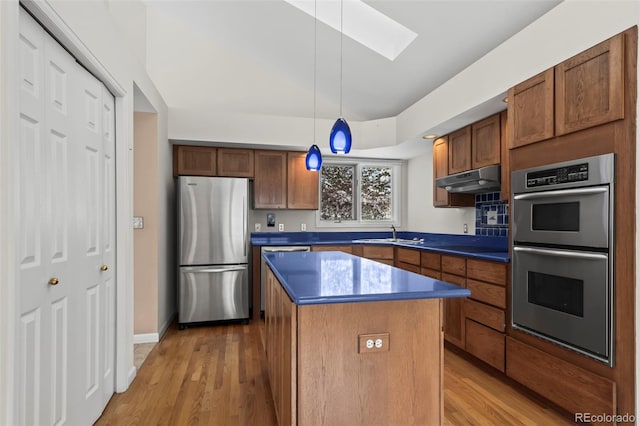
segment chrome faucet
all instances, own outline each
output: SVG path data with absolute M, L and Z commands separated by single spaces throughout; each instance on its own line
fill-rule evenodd
M 391 225 L 392 231 L 392 239 L 395 241 L 397 238 L 397 234 L 396 229 L 394 225 Z

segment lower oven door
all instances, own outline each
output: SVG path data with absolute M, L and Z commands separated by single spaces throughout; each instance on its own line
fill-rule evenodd
M 607 253 L 587 252 L 531 247 L 513 246 L 512 321 L 514 327 L 534 334 L 597 359 L 612 364 L 612 294 L 609 267 L 609 257 Z

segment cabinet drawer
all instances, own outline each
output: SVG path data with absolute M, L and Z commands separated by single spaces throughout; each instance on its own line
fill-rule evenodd
M 469 319 L 466 319 L 465 328 L 465 345 L 466 351 L 504 373 L 505 369 L 505 335 Z
M 465 299 L 464 312 L 465 317 L 473 320 L 499 331 L 504 332 L 505 330 L 505 315 L 504 310 L 489 306 L 469 299 Z
M 416 273 L 420 273 L 420 267 L 409 263 L 396 261 L 395 266 L 401 269 L 412 272 Z
M 421 257 L 421 265 L 423 268 L 427 268 L 440 271 L 441 267 L 441 255 L 436 253 L 426 252 L 422 251 L 420 255 Z
M 363 257 L 371 259 L 394 259 L 394 252 L 393 247 L 389 246 L 376 246 L 366 245 L 362 247 Z
M 464 277 L 456 275 L 448 274 L 443 272 L 442 274 L 441 272 L 441 280 L 445 282 L 457 285 L 462 287 L 466 287 L 466 280 Z
M 506 308 L 506 288 L 502 286 L 494 285 L 478 281 L 471 279 L 467 279 L 467 287 L 471 292 L 470 298 L 504 309 Z
M 352 252 L 352 246 L 350 245 L 315 245 L 317 246 L 312 246 L 311 250 L 314 251 L 339 251 L 351 254 Z
M 370 259 L 380 263 L 386 264 L 390 266 L 395 266 L 394 260 L 392 259 Z
M 422 267 L 421 270 L 421 274 L 438 280 L 441 280 L 441 273 L 440 271 L 428 268 Z
M 467 275 L 466 274 L 465 258 L 453 256 L 442 255 L 441 260 L 441 266 L 442 272 L 445 272 L 463 276 Z
M 507 278 L 507 264 L 503 263 L 491 262 L 473 259 L 467 259 L 467 277 L 499 285 L 506 286 Z
M 414 250 L 402 248 L 397 248 L 397 255 L 396 257 L 397 261 L 407 263 L 418 266 L 420 266 L 420 253 L 418 250 Z

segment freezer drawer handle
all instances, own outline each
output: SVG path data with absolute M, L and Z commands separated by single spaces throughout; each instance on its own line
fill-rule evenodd
M 206 268 L 202 269 L 198 268 L 182 268 L 184 272 L 199 273 L 220 273 L 225 272 L 245 270 L 247 268 L 243 266 L 242 266 L 237 267 L 217 268 Z

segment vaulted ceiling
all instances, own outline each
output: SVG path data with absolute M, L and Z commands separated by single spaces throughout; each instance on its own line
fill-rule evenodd
M 315 96 L 317 117 L 330 119 L 338 116 L 340 109 L 340 68 L 342 56 L 342 110 L 347 120 L 369 120 L 395 116 L 442 84 L 557 5 L 561 0 L 501 0 L 497 1 L 367 0 L 367 4 L 418 34 L 417 38 L 393 62 L 346 36 L 342 38 L 343 47 L 341 52 L 340 33 L 282 0 L 258 0 L 163 1 L 149 0 L 145 2 L 147 9 L 147 67 L 149 74 L 170 108 L 199 108 L 229 112 L 305 117 L 313 117 Z

